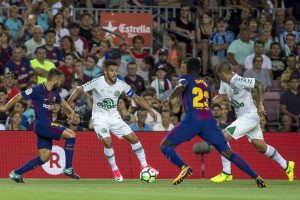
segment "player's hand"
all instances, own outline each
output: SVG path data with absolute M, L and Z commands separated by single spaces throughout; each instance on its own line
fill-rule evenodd
M 152 118 L 153 118 L 153 122 L 156 122 L 157 120 L 157 115 L 151 110 L 149 110 L 149 112 Z
M 67 120 L 69 124 L 73 122 L 74 120 L 75 122 L 76 114 L 77 113 L 73 112 L 72 113 L 68 115 L 68 119 Z
M 263 103 L 259 103 L 258 106 L 258 113 L 261 115 L 266 115 L 266 111 L 265 111 Z

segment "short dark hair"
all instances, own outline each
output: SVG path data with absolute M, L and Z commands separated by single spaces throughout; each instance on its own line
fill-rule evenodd
M 55 76 L 60 76 L 65 74 L 60 70 L 56 68 L 52 68 L 49 72 L 47 78 L 49 80 L 53 79 Z
M 107 60 L 103 63 L 104 68 L 107 69 L 108 69 L 109 66 L 118 66 L 117 62 L 113 60 L 109 59 Z
M 222 62 L 221 64 L 217 66 L 217 73 L 223 72 L 227 73 L 231 73 L 232 71 L 231 66 L 229 62 Z
M 201 71 L 201 61 L 200 59 L 196 57 L 191 57 L 193 58 L 189 58 L 187 61 L 187 73 L 190 74 L 196 74 L 198 75 Z
M 222 110 L 221 105 L 216 103 L 211 106 L 212 108 L 212 109 L 216 107 L 217 107 L 221 110 Z
M 147 56 L 146 56 L 142 59 L 146 65 L 147 64 L 150 65 L 152 68 L 154 66 L 154 62 L 155 62 L 153 57 L 149 55 Z
M 256 44 L 260 44 L 264 45 L 265 44 L 262 40 L 259 40 L 255 41 L 255 46 Z
M 98 62 L 99 58 L 94 54 L 90 54 L 86 57 L 88 58 L 89 57 L 93 59 L 96 65 Z
M 132 38 L 132 42 L 135 43 L 137 39 L 138 40 L 141 40 L 144 44 L 144 37 L 141 35 L 137 35 Z
M 280 43 L 278 42 L 272 42 L 270 46 L 271 49 L 274 45 L 276 45 L 280 46 Z

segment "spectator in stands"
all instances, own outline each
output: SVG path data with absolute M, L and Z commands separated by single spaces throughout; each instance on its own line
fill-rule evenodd
M 33 125 L 32 123 L 35 119 L 35 114 L 34 110 L 32 106 L 32 100 L 27 100 L 26 103 L 27 104 L 26 109 L 23 113 L 23 117 L 24 115 L 27 119 L 28 123 L 27 130 L 33 130 Z
M 178 71 L 179 65 L 182 59 L 183 59 L 182 56 L 181 50 L 182 51 L 178 44 L 178 42 L 175 35 L 173 34 L 168 34 L 165 39 L 164 44 L 164 45 L 167 50 L 168 54 L 168 61 L 171 65 L 175 67 L 176 71 L 177 73 Z M 158 49 L 155 55 L 156 64 L 158 61 L 159 63 L 159 56 L 160 50 L 164 48 L 160 48 L 160 49 Z
M 89 81 L 101 75 L 101 71 L 102 72 L 100 68 L 96 65 L 98 62 L 98 57 L 96 55 L 92 54 L 91 54 L 87 56 L 86 63 L 84 70 L 84 74 L 87 78 L 87 81 Z
M 92 48 L 95 48 L 95 50 L 92 50 L 96 52 L 100 47 L 101 45 L 102 39 L 102 35 L 101 26 L 99 25 L 94 25 L 91 29 L 91 31 L 92 37 L 88 39 L 89 50 L 90 52 Z
M 146 85 L 150 84 L 152 80 L 151 78 L 153 77 L 149 76 L 150 72 L 149 70 L 155 67 L 154 64 L 154 58 L 150 55 L 143 57 L 140 67 L 140 69 L 137 65 L 138 69 L 137 67 L 137 74 L 141 76 L 144 80 Z
M 50 22 L 53 20 L 53 16 L 51 10 L 51 8 L 50 10 L 46 1 L 44 1 L 41 3 L 40 3 L 37 1 L 36 1 L 32 3 L 33 13 L 36 17 L 37 25 L 38 25 L 42 26 L 43 30 L 44 31 L 48 29 L 49 27 Z M 49 4 L 49 1 L 48 2 Z
M 1 33 L 0 36 L 0 78 L 3 74 L 4 75 L 5 70 L 5 66 L 6 62 L 10 59 L 10 55 L 1 47 Z
M 260 33 L 259 40 L 263 41 L 264 43 L 264 54 L 268 54 L 270 49 L 271 44 L 276 41 L 278 41 L 278 37 L 277 37 L 274 29 L 273 28 L 272 21 L 268 19 L 263 25 L 263 29 Z
M 137 121 L 135 117 L 132 113 L 129 112 L 130 105 L 130 101 L 128 99 L 125 95 L 124 95 L 120 96 L 120 97 L 118 101 L 117 107 L 121 117 L 123 120 L 124 121 L 129 125 L 136 122 Z
M 16 80 L 16 74 L 15 76 L 14 72 L 8 72 L 4 75 L 3 80 L 3 84 L 1 84 L 0 83 L 1 87 L 5 87 L 6 88 L 7 96 L 7 101 L 11 100 L 12 98 L 20 92 L 18 88 L 18 87 L 15 86 Z
M 255 55 L 255 57 L 253 59 L 253 66 L 251 69 L 247 69 L 244 74 L 243 76 L 246 77 L 250 78 L 254 78 L 257 80 L 261 81 L 264 85 L 264 87 L 265 91 L 269 91 L 269 93 L 272 89 L 272 83 L 270 75 L 268 70 L 262 68 L 263 59 L 262 55 Z
M 259 35 L 258 26 L 258 22 L 256 18 L 251 18 L 249 21 L 249 29 L 250 39 L 255 42 L 258 39 Z
M 276 9 L 275 12 L 275 16 L 274 25 L 275 23 L 276 36 L 279 37 L 285 30 L 284 25 L 285 27 L 284 23 L 285 19 L 285 10 L 283 9 Z
M 139 109 L 137 112 L 137 122 L 130 125 L 131 129 L 134 131 L 151 131 L 153 130 L 151 125 L 149 124 L 147 124 L 146 119 L 148 115 L 146 114 L 148 113 L 147 110 L 143 109 Z
M 64 87 L 65 86 L 67 86 L 68 81 L 72 75 L 76 72 L 74 64 L 75 62 L 75 56 L 72 54 L 69 53 L 65 55 L 64 60 L 64 65 L 59 66 L 58 69 L 62 71 L 64 73 L 65 77 Z
M 22 57 L 23 55 L 23 51 L 21 47 L 16 45 L 13 49 L 13 53 L 11 59 L 7 61 L 7 62 L 5 65 L 5 72 L 12 72 L 16 74 L 18 78 L 18 82 L 19 88 L 23 90 L 23 89 L 27 88 L 28 83 L 29 79 L 29 72 L 32 71 L 32 68 L 29 61 L 26 57 Z
M 176 37 L 178 41 L 178 43 L 182 50 L 182 57 L 184 58 L 186 57 L 187 47 L 191 42 L 191 38 L 195 39 L 196 34 L 195 31 L 196 31 L 195 26 L 190 20 L 189 22 L 190 8 L 188 4 L 182 4 L 180 10 L 180 14 L 178 18 L 176 18 L 171 22 L 170 29 L 172 32 Z M 185 35 L 185 37 L 181 35 L 181 34 Z M 180 35 L 178 34 L 176 33 L 180 33 Z
M 172 74 L 171 77 L 170 81 L 171 83 L 172 89 L 174 89 L 178 83 L 178 75 L 176 74 Z
M 155 124 L 153 127 L 153 131 L 171 131 L 174 127 L 173 122 L 172 124 L 171 116 L 172 118 L 170 111 L 163 111 L 162 114 L 162 122 L 160 123 Z
M 1 44 L 0 42 L 2 50 L 6 51 L 10 57 L 12 54 L 13 48 L 11 44 L 11 36 L 9 32 L 5 31 L 3 33 L 2 31 L 1 38 Z
M 54 44 L 56 40 L 56 33 L 53 29 L 49 29 L 44 32 L 45 39 L 45 43 L 46 43 L 44 47 L 45 47 L 46 51 L 46 57 L 47 59 L 55 64 L 55 66 L 59 66 L 64 64 L 63 62 L 64 58 L 63 51 L 59 48 L 55 46 L 54 45 Z
M 285 40 L 285 44 L 283 49 L 283 53 L 285 57 L 288 57 L 290 55 L 297 55 L 297 53 L 296 38 L 294 34 L 287 34 Z
M 270 47 L 270 52 L 269 56 L 271 60 L 272 66 L 272 68 L 273 80 L 277 80 L 281 75 L 285 68 L 285 61 L 284 57 L 281 56 L 281 51 L 280 44 L 277 42 L 273 42 Z
M 8 101 L 7 100 L 7 91 L 5 87 L 4 86 L 0 86 L 0 106 L 3 107 L 5 106 Z M 9 115 L 9 111 L 5 112 L 7 113 L 0 112 L 0 123 L 3 124 L 4 124 L 6 120 Z
M 126 42 L 122 42 L 121 44 L 120 42 L 119 49 L 119 50 L 121 54 L 121 62 L 125 62 L 129 63 L 131 62 L 135 62 L 135 58 L 128 46 L 128 43 Z
M 70 6 L 68 5 L 63 6 L 60 10 L 61 15 L 62 13 L 63 19 L 63 25 L 64 27 L 68 27 L 68 25 L 72 22 L 73 18 L 71 17 L 73 17 L 71 11 L 72 11 Z
M 76 131 L 84 131 L 87 129 L 80 125 L 81 123 L 80 117 L 78 113 L 77 112 L 74 119 L 70 124 L 69 122 L 68 128 L 73 131 L 75 132 Z
M 18 17 L 18 7 L 16 6 L 11 6 L 9 9 L 9 16 L 6 21 L 5 24 L 5 26 L 9 29 L 9 33 L 10 33 L 13 40 L 13 41 L 17 41 L 18 37 L 18 34 L 23 24 L 21 20 Z
M 221 104 L 213 104 L 212 107 L 212 111 L 215 119 L 216 119 L 218 126 L 221 130 L 225 129 L 228 125 L 225 120 L 225 123 L 222 119 L 222 109 L 220 105 Z
M 125 82 L 129 85 L 133 85 L 135 88 L 135 92 L 136 94 L 141 95 L 142 91 L 146 90 L 145 89 L 145 83 L 144 79 L 140 76 L 136 74 L 137 71 L 137 67 L 136 63 L 132 62 L 133 63 L 128 63 L 127 67 L 128 75 L 127 74 L 124 78 Z
M 158 100 L 161 101 L 168 97 L 171 93 L 172 92 L 172 88 L 170 80 L 166 77 L 167 71 L 164 65 L 161 65 L 157 67 L 156 72 L 157 78 L 152 81 L 151 83 L 151 87 L 155 88 L 157 97 Z
M 157 120 L 155 122 L 154 120 L 149 113 L 147 113 L 147 117 L 145 123 L 151 125 L 151 127 L 157 123 L 161 122 L 162 121 L 161 114 L 156 110 L 154 108 L 155 96 L 154 98 L 155 93 L 149 88 L 144 91 L 143 96 L 144 100 L 145 100 L 152 110 L 157 116 Z M 134 116 L 137 117 L 137 112 L 136 113 L 135 111 Z
M 115 60 L 118 66 L 119 66 L 118 69 L 118 73 L 123 79 L 128 73 L 127 68 L 128 62 L 124 61 L 121 60 L 122 56 L 120 50 L 118 49 L 116 50 L 114 50 L 111 55 L 110 59 L 114 60 L 114 62 Z
M 26 128 L 28 127 L 29 123 L 28 119 L 26 115 L 24 115 L 25 110 L 26 112 L 27 107 L 27 103 L 23 101 L 19 101 L 21 102 L 17 102 L 14 106 L 12 112 L 18 112 L 22 113 L 21 121 L 21 125 L 25 127 Z M 5 124 L 8 125 L 11 119 L 11 117 L 8 117 Z
M 38 47 L 36 50 L 35 55 L 36 53 L 36 58 L 30 61 L 32 67 L 34 72 L 38 75 L 38 79 L 37 83 L 40 84 L 47 81 L 46 80 L 49 71 L 53 68 L 55 68 L 55 64 L 50 61 L 46 59 L 46 48 L 44 47 Z
M 75 72 L 69 79 L 68 81 L 69 85 L 68 83 L 69 87 L 73 79 L 79 79 L 83 81 L 83 84 L 87 82 L 88 81 L 88 77 L 84 74 L 85 61 L 81 59 L 79 59 L 75 61 Z
M 267 14 L 269 13 L 264 12 L 260 12 L 258 19 L 258 29 L 259 33 L 263 31 L 263 27 L 266 21 L 270 20 L 272 18 Z
M 231 14 L 232 16 L 228 22 L 229 24 L 228 30 L 232 31 L 235 35 L 238 35 L 239 31 L 239 30 L 244 29 L 248 29 L 249 21 L 252 15 L 252 11 L 250 7 L 240 6 L 236 6 L 241 10 L 236 13 L 238 13 L 241 15 L 234 15 L 234 12 L 236 11 L 232 11 L 233 14 Z
M 229 102 L 225 101 L 224 101 L 220 104 L 222 111 L 220 119 L 220 123 L 225 123 L 229 125 L 233 122 L 235 117 L 231 115 L 234 115 L 235 114 L 233 110 L 232 110 Z
M 69 23 L 68 27 L 70 34 L 71 38 L 72 37 L 75 44 L 76 51 L 82 56 L 80 57 L 86 58 L 89 52 L 89 46 L 85 38 L 80 36 L 79 35 L 80 26 L 79 24 L 75 22 L 70 22 L 72 23 Z
M 254 47 L 254 53 L 253 53 L 249 55 L 245 58 L 245 68 L 248 69 L 252 69 L 254 65 L 253 66 L 253 61 L 255 56 L 262 56 L 263 60 L 262 67 L 262 69 L 266 69 L 268 70 L 271 77 L 272 77 L 272 65 L 271 61 L 269 57 L 263 54 L 264 49 L 264 45 L 263 41 L 256 41 Z
M 142 69 L 141 63 L 143 58 L 149 55 L 149 53 L 143 50 L 144 44 L 144 37 L 141 35 L 137 35 L 132 38 L 133 49 L 132 47 L 131 51 L 137 65 L 137 74 L 138 74 L 143 77 L 143 71 L 147 71 L 149 70 Z
M 284 32 L 280 34 L 279 39 L 280 44 L 282 49 L 284 49 L 286 42 L 286 36 L 289 34 L 293 34 L 295 37 L 295 42 L 298 43 L 300 42 L 300 32 L 295 31 L 295 26 L 294 22 L 292 18 L 286 18 L 284 21 L 284 26 L 285 30 Z
M 75 43 L 72 37 L 68 35 L 63 37 L 62 37 L 60 42 L 61 48 L 65 57 L 66 54 L 72 54 L 76 57 L 74 58 L 77 59 L 82 58 L 82 57 L 79 52 L 76 51 Z
M 29 15 L 25 17 L 23 24 L 23 25 L 20 30 L 17 37 L 18 37 L 18 41 L 24 43 L 32 38 L 33 36 L 34 27 L 35 27 L 37 23 L 36 16 L 33 14 L 29 14 Z
M 55 39 L 56 37 L 56 43 L 55 41 L 54 46 L 59 47 L 60 47 L 60 43 L 61 39 L 65 36 L 69 36 L 70 34 L 68 29 L 64 27 L 63 22 L 63 18 L 62 14 L 58 13 L 55 16 L 54 14 L 53 21 L 53 27 L 56 33 Z
M 42 36 L 43 34 L 43 30 L 41 26 L 37 25 L 36 24 L 33 28 L 33 33 L 32 31 L 33 37 L 24 43 L 27 48 L 27 55 L 29 59 L 33 58 L 35 50 L 39 47 L 45 45 L 45 40 Z
M 227 52 L 229 45 L 233 42 L 235 37 L 232 31 L 227 31 L 228 24 L 226 20 L 224 20 L 226 19 L 221 17 L 216 20 L 216 27 L 217 31 L 212 35 L 212 39 L 211 40 L 212 46 L 213 56 L 211 56 L 211 60 L 210 61 L 212 66 L 212 70 L 219 64 L 227 60 L 226 58 Z
M 15 111 L 10 114 L 10 120 L 9 124 L 5 126 L 5 130 L 18 131 L 23 130 L 27 130 L 25 126 L 21 125 L 22 115 L 22 113 L 18 111 Z
M 238 71 L 242 70 L 242 72 L 245 68 L 244 64 L 245 58 L 249 55 L 253 53 L 254 49 L 254 43 L 251 39 L 250 41 L 250 35 L 248 30 L 246 29 L 241 29 L 240 32 L 240 39 L 235 40 L 229 45 L 227 53 L 227 58 L 230 63 L 232 66 L 234 71 Z
M 298 77 L 300 81 L 300 59 L 298 59 L 296 65 L 296 69 L 292 72 L 291 76 L 296 77 Z
M 111 54 L 110 56 L 111 43 L 107 40 L 103 41 L 101 41 L 101 44 L 98 50 L 97 48 L 95 53 L 93 50 L 94 50 L 94 47 L 91 51 L 92 54 L 96 54 L 98 58 L 97 66 L 101 68 L 102 68 L 103 64 L 106 60 L 110 59 Z
M 296 68 L 296 57 L 293 55 L 291 55 L 287 57 L 287 66 L 285 71 L 283 71 L 283 72 L 280 79 L 281 80 L 281 84 L 282 88 L 287 89 L 288 87 L 288 82 L 291 76 L 291 75 Z
M 178 119 L 179 122 L 181 120 L 183 116 L 184 110 L 183 106 L 181 105 L 181 101 L 179 96 L 178 96 L 171 99 L 170 104 L 170 109 L 172 113 L 173 117 L 172 115 L 173 119 L 174 117 Z
M 212 13 L 210 12 L 205 12 L 202 17 L 202 19 L 199 26 L 196 30 L 196 34 L 198 45 L 198 49 L 201 50 L 202 69 L 201 71 L 204 77 L 207 74 L 208 70 L 209 58 L 208 60 L 210 50 L 210 46 L 209 44 L 214 30 L 214 26 L 212 22 Z
M 289 81 L 289 88 L 281 95 L 280 104 L 280 109 L 282 116 L 282 120 L 284 124 L 284 129 L 282 130 L 286 132 L 290 132 L 292 131 L 293 123 L 297 123 L 298 127 L 299 126 L 300 106 L 299 101 L 300 103 L 300 93 L 298 88 L 299 86 L 299 78 L 295 76 L 292 76 Z
M 297 46 L 297 54 L 296 58 L 299 62 L 300 56 L 300 43 L 298 43 Z
M 59 103 L 55 103 L 53 106 L 52 121 L 56 123 L 64 124 L 65 120 L 65 119 L 62 115 L 60 111 L 61 107 L 61 106 Z
M 83 37 L 88 41 L 93 37 L 92 32 L 91 34 L 92 30 L 93 24 L 94 23 L 92 14 L 85 12 L 87 13 L 83 13 L 80 17 L 80 31 L 79 35 Z M 93 26 L 96 27 L 100 27 L 98 26 Z M 90 46 L 90 43 L 89 44 Z

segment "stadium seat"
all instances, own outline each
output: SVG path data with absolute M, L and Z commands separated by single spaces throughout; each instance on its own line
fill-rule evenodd
M 267 114 L 267 120 L 269 124 L 277 125 L 275 126 L 277 127 L 279 126 L 279 122 L 280 104 L 280 93 L 278 92 L 265 92 L 264 97 L 264 104 L 265 110 Z
M 273 92 L 277 92 L 281 93 L 285 90 L 281 87 L 281 81 L 279 80 L 272 80 L 272 90 Z

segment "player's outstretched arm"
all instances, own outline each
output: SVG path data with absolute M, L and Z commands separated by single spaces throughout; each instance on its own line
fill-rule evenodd
M 5 112 L 7 111 L 15 105 L 15 104 L 23 99 L 22 95 L 20 93 L 16 95 L 3 107 L 0 107 L 0 112 Z
M 257 107 L 258 109 L 258 113 L 262 114 L 266 114 L 265 113 L 263 102 L 264 88 L 263 83 L 257 80 L 255 80 L 255 84 L 254 87 L 257 91 L 258 95 L 258 103 Z
M 140 106 L 146 109 L 150 114 L 154 120 L 155 121 L 157 120 L 157 116 L 153 111 L 151 108 L 143 98 L 135 94 L 131 97 L 139 106 Z
M 61 102 L 61 104 L 62 108 L 66 110 L 67 111 L 68 121 L 69 123 L 73 121 L 75 119 L 76 115 L 75 111 L 71 108 L 71 107 L 66 101 L 62 99 Z
M 71 95 L 67 101 L 67 102 L 70 106 L 80 95 L 84 93 L 83 87 L 81 86 L 77 87 L 77 88 Z
M 213 98 L 212 101 L 213 104 L 219 104 L 223 102 L 224 101 L 228 101 L 229 100 L 227 96 L 228 95 L 223 94 L 219 94 Z

